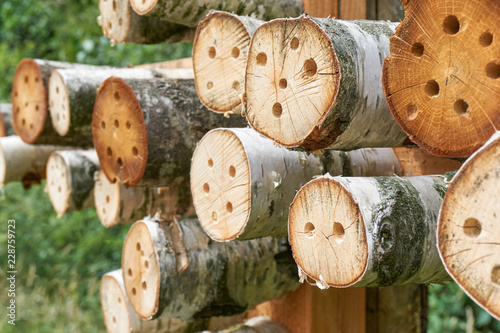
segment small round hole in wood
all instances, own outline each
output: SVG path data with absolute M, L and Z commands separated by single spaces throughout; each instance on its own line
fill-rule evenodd
M 411 104 L 407 106 L 407 116 L 409 120 L 413 120 L 417 117 L 418 113 L 418 109 L 416 105 Z
M 100 125 L 101 129 L 105 130 L 104 129 L 106 128 L 106 123 L 103 121 L 101 121 Z
M 115 0 L 113 0 L 112 7 L 114 12 L 115 11 L 117 10 L 117 5 Z
M 313 238 L 315 234 L 315 225 L 310 222 L 305 223 L 304 232 L 308 238 Z
M 26 124 L 26 120 L 24 117 L 22 120 L 22 125 L 25 126 Z
M 203 190 L 207 195 L 210 191 L 210 187 L 208 183 L 204 183 L 203 188 Z
M 62 191 L 60 185 L 58 188 L 58 192 L 61 192 Z
M 209 58 L 214 59 L 216 55 L 216 51 L 215 46 L 214 48 L 213 46 L 209 48 L 208 53 Z
M 288 84 L 286 79 L 282 78 L 283 79 L 280 79 L 279 83 L 279 87 L 282 89 L 286 89 Z
M 235 167 L 231 165 L 229 169 L 229 173 L 230 177 L 234 178 L 236 175 L 236 171 Z
M 428 96 L 433 97 L 434 97 L 438 95 L 440 90 L 439 85 L 436 80 L 431 80 L 427 82 L 425 86 L 425 91 Z
M 455 112 L 459 115 L 462 115 L 466 113 L 469 107 L 469 105 L 462 99 L 458 99 L 454 104 L 454 108 Z
M 109 203 L 110 202 L 110 198 L 108 194 L 106 197 L 106 203 Z
M 149 262 L 146 260 L 144 264 L 144 265 L 146 269 L 149 268 Z
M 500 76 L 500 64 L 498 64 L 494 62 L 491 62 L 487 64 L 486 69 L 486 75 L 490 78 L 494 79 L 498 79 Z
M 344 240 L 345 231 L 344 228 L 341 223 L 335 222 L 333 226 L 333 233 L 331 237 L 337 244 L 341 244 Z
M 134 297 L 137 293 L 136 288 L 132 288 L 132 294 Z
M 299 39 L 296 37 L 294 37 L 291 41 L 290 46 L 292 50 L 297 50 L 299 46 Z
M 465 222 L 463 228 L 464 234 L 469 237 L 474 238 L 479 236 L 481 232 L 482 229 L 481 224 L 477 219 L 473 218 L 468 218 Z
M 207 89 L 209 89 L 209 90 L 213 88 L 214 85 L 212 81 L 208 81 L 207 84 Z
M 122 301 L 120 297 L 118 297 L 118 303 L 121 303 Z
M 118 157 L 117 161 L 117 165 L 121 168 L 123 167 L 123 162 L 121 158 L 122 157 Z
M 118 119 L 115 119 L 114 122 L 114 127 L 118 129 L 119 127 L 119 123 Z
M 213 160 L 210 158 L 209 158 L 207 163 L 209 167 L 213 167 Z
M 28 84 L 29 80 L 29 78 L 30 77 L 26 76 L 24 78 L 24 83 L 27 84 Z
M 280 103 L 276 102 L 273 106 L 272 108 L 272 112 L 274 116 L 278 118 L 281 117 L 282 113 L 282 105 Z
M 238 81 L 234 81 L 232 85 L 232 89 L 236 90 L 237 92 L 240 88 L 240 83 Z
M 131 123 L 132 122 L 128 121 L 126 123 L 126 127 L 129 131 L 131 128 Z
M 317 72 L 317 66 L 316 62 L 312 59 L 307 59 L 304 64 L 304 69 L 306 76 L 310 77 L 314 76 Z
M 134 156 L 138 156 L 138 151 L 137 147 L 133 146 L 135 147 L 132 147 L 132 152 Z
M 35 111 L 39 111 L 39 107 L 37 104 L 35 107 Z
M 411 50 L 412 52 L 412 54 L 418 57 L 421 57 L 423 55 L 424 51 L 424 46 L 420 43 L 414 43 Z
M 114 315 L 112 319 L 114 321 L 112 322 L 116 324 L 116 319 Z
M 237 58 L 238 58 L 240 54 L 240 50 L 236 47 L 234 47 L 231 52 L 232 57 L 236 59 Z
M 111 157 L 112 155 L 112 151 L 111 147 L 108 147 L 107 149 L 107 153 L 108 157 Z
M 132 274 L 132 271 L 129 267 L 128 272 L 128 274 L 131 278 Z
M 143 281 L 142 284 L 142 288 L 143 290 L 147 290 L 147 285 L 146 281 Z
M 496 265 L 498 266 L 494 266 L 491 273 L 491 281 L 495 284 L 500 285 L 500 265 Z
M 482 34 L 481 35 L 479 38 L 479 44 L 483 47 L 487 47 L 491 45 L 493 41 L 493 37 L 492 33 L 488 32 L 486 32 Z
M 232 213 L 233 209 L 233 206 L 231 202 L 227 202 L 226 206 L 226 210 L 228 213 Z
M 123 19 L 121 18 L 120 17 L 118 22 L 119 26 L 122 26 L 123 22 Z
M 114 93 L 114 98 L 116 102 L 119 102 L 120 100 L 120 94 L 117 92 Z
M 139 242 L 137 242 L 136 245 L 136 249 L 137 251 L 141 251 L 141 246 Z
M 443 22 L 443 30 L 446 34 L 453 35 L 454 35 L 458 33 L 460 29 L 460 25 L 459 21 L 456 16 L 452 15 L 450 15 L 445 18 Z
M 108 22 L 108 29 L 110 29 L 111 31 L 112 27 L 112 23 L 110 22 Z
M 257 64 L 261 66 L 265 66 L 267 62 L 267 55 L 265 53 L 261 52 L 256 56 L 256 60 Z

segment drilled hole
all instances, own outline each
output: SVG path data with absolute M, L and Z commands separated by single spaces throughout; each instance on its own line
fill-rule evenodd
M 305 233 L 307 237 L 311 238 L 314 237 L 315 231 L 315 227 L 311 222 L 307 222 L 304 228 L 304 233 Z
M 30 126 L 30 129 L 33 129 L 34 125 L 32 124 L 30 124 L 29 128 Z
M 14 94 L 15 97 L 18 97 L 18 93 L 17 90 Z
M 208 51 L 208 54 L 209 58 L 214 59 L 216 55 L 216 51 L 215 47 L 210 47 Z
M 213 167 L 213 160 L 210 158 L 209 158 L 207 163 L 209 167 Z
M 136 250 L 139 251 L 141 250 L 141 246 L 139 242 L 137 242 L 136 245 Z
M 491 274 L 491 281 L 496 284 L 499 285 L 500 285 L 500 266 L 496 265 L 498 266 L 493 267 Z
M 272 108 L 272 112 L 275 117 L 281 117 L 282 113 L 282 105 L 278 102 L 274 104 Z
M 128 272 L 128 274 L 131 278 L 132 274 L 132 271 L 129 267 Z
M 146 260 L 144 264 L 145 268 L 149 268 L 149 262 Z
M 237 47 L 234 47 L 231 52 L 232 57 L 236 59 L 237 58 L 239 57 L 240 51 Z
M 147 290 L 147 285 L 145 281 L 143 281 L 142 285 L 142 289 L 145 290 Z
M 290 47 L 293 49 L 291 50 L 296 50 L 298 48 L 299 44 L 299 39 L 296 37 L 294 37 L 291 42 L 290 45 Z
M 23 118 L 22 121 L 22 122 L 23 127 L 26 123 L 26 119 Z
M 459 32 L 460 28 L 460 24 L 456 16 L 452 15 L 446 17 L 443 23 L 443 31 L 447 34 L 453 35 Z
M 306 76 L 310 77 L 314 76 L 317 72 L 317 66 L 316 62 L 312 59 L 307 59 L 304 64 L 304 68 Z
M 58 192 L 61 192 L 61 187 L 59 185 L 58 189 Z
M 36 105 L 35 107 L 35 111 L 39 111 L 39 105 Z
M 494 62 L 491 62 L 487 64 L 486 69 L 486 75 L 491 78 L 494 79 L 496 79 L 500 77 L 500 65 Z
M 29 77 L 27 76 L 25 76 L 24 79 L 25 84 L 27 84 L 29 80 Z
M 140 253 L 141 256 L 144 256 L 145 252 L 144 254 L 144 251 L 141 250 Z
M 118 299 L 118 303 L 121 303 L 122 301 L 120 297 Z
M 121 157 L 118 157 L 117 160 L 117 164 L 120 168 L 123 167 L 123 163 Z
M 108 147 L 107 150 L 107 154 L 110 158 L 112 155 L 112 151 L 111 147 Z
M 129 129 L 131 128 L 131 123 L 132 122 L 128 121 L 126 123 L 126 128 Z
M 114 93 L 114 98 L 116 102 L 120 101 L 120 94 L 117 92 Z
M 119 26 L 122 26 L 123 22 L 122 18 L 120 18 L 118 22 Z
M 231 202 L 227 202 L 226 206 L 226 210 L 228 213 L 232 213 L 233 209 L 232 203 Z
M 115 128 L 119 128 L 119 122 L 116 118 L 114 121 L 114 124 Z
M 210 188 L 208 183 L 204 183 L 203 187 L 203 191 L 208 194 L 210 192 Z
M 134 156 L 138 156 L 138 150 L 135 146 L 132 148 L 132 152 Z
M 459 115 L 462 115 L 466 113 L 468 109 L 469 105 L 462 99 L 458 99 L 454 104 L 454 108 L 455 112 Z
M 106 125 L 104 121 L 101 121 L 100 126 L 102 127 L 100 128 L 104 130 L 106 127 Z
M 438 95 L 440 90 L 439 85 L 435 80 L 431 80 L 427 82 L 425 86 L 425 91 L 429 96 L 434 97 Z
M 408 121 L 409 120 L 413 120 L 417 117 L 418 113 L 418 107 L 417 109 L 416 105 L 410 104 L 412 105 L 408 105 L 406 110 L 407 112 Z
M 110 22 L 108 22 L 108 27 L 111 31 L 112 27 L 112 23 Z
M 287 87 L 287 80 L 283 78 L 284 79 L 280 79 L 279 83 L 279 87 L 282 89 L 288 88 Z
M 240 83 L 238 81 L 234 81 L 232 85 L 232 88 L 237 91 L 238 91 L 240 87 Z
M 236 170 L 234 166 L 231 165 L 229 169 L 229 175 L 234 178 L 236 174 Z
M 341 244 L 342 243 L 344 239 L 345 231 L 341 223 L 335 222 L 333 226 L 333 232 L 331 237 L 337 244 Z
M 214 84 L 213 83 L 212 81 L 208 81 L 207 84 L 207 89 L 212 89 Z
M 20 113 L 20 107 L 16 107 L 16 113 Z
M 58 112 L 56 115 L 56 120 L 59 121 L 60 119 L 60 115 Z
M 116 1 L 113 0 L 112 7 L 113 7 L 113 11 L 116 11 L 117 10 L 117 6 Z
M 489 32 L 485 32 L 480 36 L 479 41 L 480 45 L 484 47 L 487 47 L 491 45 L 493 41 L 493 35 Z
M 110 201 L 110 197 L 108 196 L 106 196 L 106 203 L 109 203 Z
M 102 210 L 103 215 L 104 214 L 106 214 L 106 210 L 104 207 Z
M 37 82 L 38 83 L 40 79 L 41 78 L 37 77 L 35 78 L 35 82 Z
M 477 219 L 473 218 L 468 218 L 465 222 L 463 228 L 464 234 L 470 237 L 477 237 L 480 235 L 482 228 L 480 223 Z
M 116 319 L 114 315 L 112 319 L 114 321 L 112 322 L 116 324 Z
M 132 288 L 132 293 L 134 296 L 138 293 L 137 292 L 135 288 Z
M 257 64 L 261 66 L 265 66 L 267 62 L 267 55 L 264 53 L 262 52 L 257 55 L 256 60 Z
M 411 52 L 412 50 L 412 54 L 418 57 L 421 57 L 423 55 L 424 51 L 424 46 L 420 43 L 415 43 L 412 47 Z

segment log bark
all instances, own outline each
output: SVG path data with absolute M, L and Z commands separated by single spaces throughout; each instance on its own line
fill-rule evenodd
M 55 151 L 49 158 L 47 164 L 47 191 L 53 206 L 59 217 L 69 212 L 86 208 L 94 207 L 93 189 L 94 187 L 94 173 L 100 169 L 98 157 L 95 150 L 68 150 L 64 151 Z
M 183 321 L 178 319 L 168 318 L 159 318 L 155 320 L 146 320 L 142 319 L 136 314 L 131 306 L 124 288 L 122 270 L 120 269 L 104 274 L 101 280 L 100 295 L 103 314 L 106 327 L 108 333 L 121 333 L 125 332 L 138 333 L 189 333 L 202 330 L 206 325 L 205 320 L 189 321 Z
M 363 178 L 333 177 L 325 176 L 314 180 L 305 185 L 298 193 L 290 207 L 289 226 L 289 237 L 295 259 L 299 267 L 301 279 L 310 278 L 320 287 L 376 286 L 381 287 L 409 284 L 417 284 L 441 282 L 449 278 L 440 260 L 436 245 L 437 216 L 446 189 L 445 176 L 427 176 L 403 178 L 397 177 L 367 177 Z
M 3 188 L 8 182 L 20 181 L 25 189 L 29 188 L 31 185 L 38 184 L 46 177 L 46 163 L 52 153 L 57 150 L 64 149 L 60 146 L 38 145 L 31 145 L 24 143 L 18 136 L 0 137 L 0 188 Z
M 215 112 L 223 113 L 230 111 L 241 113 L 241 103 L 244 86 L 245 71 L 250 40 L 255 30 L 264 22 L 247 16 L 240 16 L 228 13 L 216 11 L 211 11 L 198 26 L 193 45 L 193 66 L 195 74 L 195 83 L 199 98 L 205 106 Z
M 156 18 L 141 16 L 133 11 L 128 0 L 99 0 L 99 8 L 100 14 L 98 21 L 102 28 L 104 36 L 110 39 L 111 44 L 120 43 L 154 44 L 165 42 L 178 42 L 182 41 L 189 42 L 193 42 L 194 30 L 184 26 Z
M 411 144 L 392 117 L 380 84 L 383 60 L 389 52 L 389 37 L 393 34 L 397 23 L 381 21 L 347 21 L 312 18 L 305 14 L 296 19 L 277 19 L 260 26 L 253 36 L 249 51 L 245 85 L 245 110 L 249 123 L 254 129 L 286 147 L 300 147 L 307 150 L 314 150 L 324 148 L 346 150 L 373 147 L 395 147 Z
M 498 221 L 500 214 L 500 207 L 498 203 L 498 198 L 500 194 L 500 179 L 498 163 L 500 156 L 500 133 L 496 132 L 487 143 L 467 160 L 455 175 L 444 198 L 439 217 L 438 232 L 438 246 L 441 258 L 448 272 L 463 290 L 479 305 L 500 321 L 500 263 L 498 259 L 500 228 Z
M 27 58 L 20 61 L 16 68 L 13 81 L 11 94 L 13 113 L 13 126 L 15 131 L 24 142 L 31 144 L 35 143 L 40 144 L 50 144 L 78 146 L 90 146 L 92 142 L 82 141 L 78 138 L 73 138 L 69 137 L 63 139 L 56 133 L 48 116 L 48 90 L 49 78 L 52 71 L 56 69 L 61 69 L 76 68 L 87 69 L 96 68 L 93 66 Z
M 12 105 L 10 104 L 0 104 L 0 137 L 12 136 L 16 134 L 15 133 L 12 124 Z
M 448 6 L 436 6 L 433 1 L 405 1 L 405 18 L 390 40 L 390 54 L 385 61 L 383 71 L 383 85 L 389 106 L 397 122 L 416 144 L 437 156 L 467 157 L 483 145 L 500 126 L 500 113 L 498 106 L 500 99 L 500 65 L 494 42 L 500 32 L 500 28 L 494 23 L 500 12 L 500 3 L 491 3 L 485 0 L 473 4 L 465 0 L 457 1 Z M 467 22 L 479 22 L 472 26 Z
M 126 292 L 135 311 L 142 318 L 155 318 L 161 315 L 179 319 L 194 318 L 241 313 L 262 302 L 286 294 L 299 286 L 294 273 L 296 266 L 292 259 L 287 240 L 283 238 L 278 239 L 268 238 L 238 242 L 218 243 L 210 240 L 200 226 L 197 220 L 184 220 L 177 223 L 157 223 L 152 220 L 143 220 L 134 224 L 127 235 L 123 248 L 122 265 Z
M 111 182 L 118 180 L 129 186 L 171 186 L 179 188 L 179 213 L 182 214 L 191 204 L 191 197 L 189 191 L 189 168 L 192 155 L 196 144 L 206 132 L 215 127 L 240 127 L 245 125 L 245 119 L 237 115 L 227 119 L 208 111 L 199 101 L 194 86 L 194 80 L 189 79 L 126 80 L 111 78 L 104 82 L 99 90 L 94 109 L 92 125 L 94 144 L 100 159 L 102 169 Z
M 217 331 L 217 333 L 291 333 L 286 327 L 279 323 L 272 320 L 268 317 L 263 316 L 259 316 L 247 320 L 244 324 L 240 324 L 229 328 L 222 331 Z M 204 331 L 200 333 L 213 333 L 213 331 Z
M 130 0 L 131 4 L 133 8 L 138 14 L 161 18 L 168 21 L 194 28 L 203 20 L 210 10 L 217 10 L 234 13 L 243 16 L 251 16 L 261 20 L 268 20 L 279 17 L 294 17 L 300 15 L 303 11 L 302 0 L 296 0 L 277 1 L 269 0 L 259 0 L 248 2 L 243 2 L 235 0 L 224 1 L 218 0 L 212 0 L 201 2 L 192 0 L 188 1 L 170 0 Z
M 92 131 L 91 126 L 93 110 L 98 88 L 107 79 L 111 77 L 117 77 L 127 79 L 150 79 L 166 77 L 169 78 L 193 78 L 192 70 L 187 69 L 169 70 L 160 70 L 121 68 L 112 69 L 108 68 L 103 69 L 97 68 L 92 69 L 72 69 L 56 70 L 52 72 L 49 83 L 49 99 L 52 124 L 59 135 L 77 138 L 92 142 Z

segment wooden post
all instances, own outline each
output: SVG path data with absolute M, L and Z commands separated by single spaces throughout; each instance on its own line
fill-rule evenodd
M 405 18 L 390 40 L 390 54 L 385 60 L 383 72 L 383 85 L 389 106 L 397 122 L 413 141 L 436 156 L 467 157 L 480 147 L 500 126 L 500 86 L 497 81 L 500 76 L 500 68 L 495 41 L 500 32 L 500 28 L 493 23 L 500 14 L 500 3 L 483 0 L 471 7 L 469 1 L 463 0 L 437 7 L 435 1 L 402 1 L 405 5 Z M 468 22 L 479 22 L 472 25 Z
M 479 305 L 500 321 L 500 265 L 499 254 L 500 225 L 497 220 L 500 215 L 500 207 L 498 200 L 500 193 L 500 175 L 498 163 L 500 156 L 500 133 L 496 132 L 485 145 L 469 158 L 455 175 L 444 198 L 439 217 L 438 234 L 438 246 L 441 257 L 448 272 L 464 291 Z
M 12 105 L 10 104 L 0 104 L 0 137 L 11 136 L 15 135 L 14 130 L 12 124 Z
M 230 111 L 241 113 L 241 102 L 244 89 L 244 79 L 249 45 L 251 37 L 262 21 L 249 17 L 245 17 L 218 11 L 211 11 L 203 21 L 198 25 L 193 46 L 193 64 L 195 75 L 195 82 L 199 98 L 205 106 L 213 111 L 222 113 Z
M 49 158 L 47 164 L 47 191 L 53 206 L 59 217 L 69 212 L 86 208 L 94 207 L 93 193 L 94 181 L 94 173 L 99 170 L 99 162 L 95 150 L 68 150 L 66 151 L 55 151 Z
M 320 287 L 377 286 L 382 287 L 409 284 L 440 282 L 447 280 L 448 276 L 440 260 L 436 245 L 436 237 L 435 233 L 440 205 L 446 191 L 445 176 L 427 176 L 403 178 L 397 177 L 361 177 L 357 178 L 324 176 L 316 179 L 307 184 L 299 191 L 290 207 L 289 224 L 289 238 L 302 280 L 310 278 Z
M 245 87 L 245 111 L 250 125 L 259 132 L 287 147 L 300 147 L 307 150 L 314 150 L 324 148 L 350 150 L 362 147 L 393 147 L 408 144 L 407 137 L 394 120 L 389 110 L 380 84 L 383 59 L 389 52 L 389 39 L 398 23 L 382 21 L 347 21 L 314 18 L 304 15 L 296 19 L 278 19 L 261 25 L 254 34 L 249 51 Z
M 184 220 L 177 223 L 157 223 L 151 220 L 143 220 L 134 224 L 126 237 L 123 249 L 122 264 L 126 292 L 133 308 L 141 318 L 156 318 L 161 315 L 168 317 L 183 319 L 195 317 L 199 318 L 218 315 L 230 315 L 243 312 L 264 301 L 281 296 L 297 288 L 298 283 L 294 264 L 286 238 L 264 238 L 256 240 L 221 243 L 210 241 L 196 220 Z

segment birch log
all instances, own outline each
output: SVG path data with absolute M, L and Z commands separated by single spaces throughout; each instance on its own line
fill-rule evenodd
M 179 205 L 189 206 L 190 197 L 189 190 L 189 171 L 190 161 L 196 144 L 206 132 L 215 127 L 231 127 L 244 126 L 245 120 L 238 115 L 227 119 L 210 112 L 200 103 L 196 93 L 193 79 L 124 80 L 116 78 L 110 78 L 103 83 L 97 95 L 93 116 L 92 125 L 94 143 L 103 170 L 110 181 L 118 180 L 128 186 L 174 186 L 179 188 Z
M 499 254 L 500 226 L 497 219 L 500 214 L 500 207 L 498 200 L 500 193 L 500 167 L 498 163 L 500 156 L 500 133 L 496 132 L 485 145 L 468 159 L 454 177 L 445 196 L 439 216 L 438 235 L 438 245 L 441 257 L 448 272 L 464 291 L 479 305 L 500 321 L 500 259 Z
M 133 11 L 128 0 L 99 0 L 99 7 L 100 15 L 97 22 L 101 25 L 104 36 L 110 39 L 111 44 L 120 43 L 154 44 L 165 42 L 179 42 L 181 41 L 192 42 L 194 34 L 194 30 L 181 25 L 165 21 L 157 18 L 140 16 Z
M 102 278 L 100 289 L 101 304 L 106 328 L 108 333 L 121 333 L 125 332 L 136 333 L 189 333 L 202 330 L 204 328 L 205 320 L 189 321 L 183 321 L 178 319 L 168 318 L 159 318 L 155 320 L 145 320 L 140 318 L 134 311 L 131 306 L 124 288 L 122 270 L 120 269 L 106 273 Z
M 69 212 L 86 208 L 94 207 L 93 189 L 94 187 L 94 173 L 99 170 L 99 162 L 95 150 L 69 150 L 65 151 L 55 151 L 49 158 L 47 164 L 47 191 L 53 206 L 59 217 Z
M 289 237 L 295 259 L 299 267 L 301 279 L 311 278 L 320 288 L 357 286 L 382 287 L 409 284 L 420 284 L 441 282 L 449 278 L 441 262 L 436 245 L 437 218 L 446 187 L 444 176 L 426 176 L 405 178 L 395 177 L 371 177 L 357 178 L 325 176 L 315 179 L 304 186 L 297 194 L 290 208 L 289 225 Z
M 220 315 L 226 316 L 241 313 L 264 301 L 275 298 L 293 290 L 299 285 L 294 273 L 296 266 L 291 256 L 286 238 L 265 238 L 247 241 L 222 243 L 213 242 L 206 235 L 196 220 L 184 220 L 177 223 L 157 223 L 152 220 L 143 220 L 134 224 L 126 237 L 123 249 L 122 262 L 125 288 L 132 306 L 137 314 L 142 318 L 156 318 L 160 315 L 179 319 L 198 318 Z
M 265 0 L 244 1 L 234 0 L 225 1 L 217 0 L 210 0 L 202 2 L 193 0 L 130 0 L 132 7 L 138 14 L 161 18 L 168 21 L 194 28 L 203 20 L 210 10 L 217 10 L 234 13 L 238 15 L 246 16 L 251 16 L 261 20 L 268 20 L 279 17 L 299 16 L 303 11 L 302 0 L 285 0 L 281 1 Z
M 40 184 L 41 180 L 46 178 L 46 163 L 53 151 L 63 149 L 59 146 L 39 145 L 31 145 L 24 143 L 18 136 L 0 137 L 0 188 L 3 188 L 8 182 L 20 181 L 25 189 L 35 184 Z
M 205 106 L 215 112 L 225 112 L 232 111 L 236 113 L 241 113 L 241 102 L 244 86 L 245 71 L 250 40 L 254 32 L 263 22 L 254 18 L 216 11 L 211 11 L 207 16 L 198 26 L 193 45 L 193 64 L 197 92 L 200 99 Z
M 106 69 L 94 68 L 92 69 L 70 69 L 56 70 L 52 72 L 49 82 L 49 99 L 52 124 L 59 135 L 78 138 L 92 142 L 92 133 L 91 126 L 93 110 L 98 88 L 107 79 L 111 77 L 117 77 L 125 79 L 151 79 L 164 77 L 173 78 L 193 78 L 192 70 L 187 69 L 169 70 L 157 70 L 124 68 Z
M 19 62 L 16 68 L 13 81 L 11 97 L 13 112 L 13 126 L 15 131 L 23 141 L 27 143 L 69 145 L 75 146 L 92 144 L 89 142 L 82 142 L 77 138 L 67 138 L 63 139 L 56 133 L 48 116 L 48 90 L 49 78 L 52 71 L 56 69 L 80 68 L 85 69 L 95 68 L 94 66 L 25 58 Z
M 12 105 L 10 104 L 0 104 L 0 137 L 12 136 L 15 135 L 14 130 L 12 124 Z
M 495 23 L 500 13 L 500 3 L 483 0 L 474 2 L 460 0 L 444 5 L 434 0 L 405 1 L 405 18 L 390 40 L 390 54 L 385 61 L 383 71 L 383 85 L 389 106 L 397 122 L 413 141 L 421 147 L 438 156 L 465 157 L 469 156 L 483 144 L 500 126 L 500 63 L 496 39 L 500 34 L 500 27 Z
M 390 148 L 364 149 L 348 152 L 328 150 L 320 157 L 314 154 L 307 155 L 305 152 L 291 151 L 277 145 L 271 140 L 250 129 L 215 129 L 205 135 L 198 145 L 193 155 L 191 170 L 191 191 L 196 212 L 202 226 L 210 237 L 217 241 L 226 241 L 236 239 L 249 239 L 268 236 L 286 236 L 289 206 L 298 190 L 315 176 L 326 174 L 349 176 L 380 176 L 405 175 L 412 172 L 416 175 L 426 174 L 456 170 L 460 166 L 459 162 L 418 153 L 419 149 L 402 148 L 395 151 Z
M 411 144 L 390 113 L 380 82 L 383 60 L 389 52 L 389 38 L 394 32 L 397 23 L 382 21 L 347 21 L 313 18 L 305 14 L 295 19 L 277 19 L 262 25 L 255 32 L 249 50 L 245 86 L 245 110 L 249 123 L 254 129 L 286 147 L 300 147 L 307 150 L 314 150 L 324 148 L 347 150 L 371 147 L 393 147 Z

